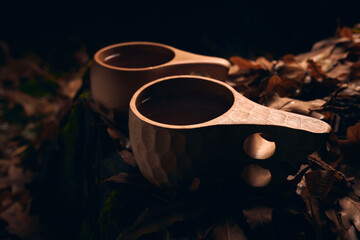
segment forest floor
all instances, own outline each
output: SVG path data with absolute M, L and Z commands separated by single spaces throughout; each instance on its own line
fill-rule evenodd
M 325 121 L 331 125 L 332 131 L 324 149 L 309 155 L 296 176 L 288 179 L 296 186 L 296 192 L 302 199 L 307 208 L 306 217 L 318 237 L 331 235 L 333 239 L 359 239 L 360 233 L 360 70 L 360 24 L 351 29 L 347 27 L 339 28 L 335 36 L 315 43 L 309 52 L 295 56 L 290 53 L 277 60 L 270 60 L 263 57 L 251 60 L 236 56 L 229 59 L 233 64 L 230 69 L 227 82 L 246 97 L 261 104 L 274 108 L 305 115 Z M 0 119 L 0 239 L 40 239 L 39 219 L 36 212 L 32 211 L 32 195 L 31 184 L 39 174 L 44 158 L 43 153 L 58 130 L 60 121 L 71 107 L 77 95 L 89 86 L 89 68 L 92 62 L 83 47 L 73 52 L 74 65 L 65 72 L 53 71 L 51 65 L 33 54 L 19 59 L 13 59 L 5 42 L 0 42 Z M 269 208 L 254 208 L 242 211 L 249 230 L 260 229 L 267 224 L 279 225 L 287 219 L 283 213 L 277 215 Z M 199 239 L 246 239 L 246 233 L 231 219 L 226 218 L 222 223 L 212 225 Z M 153 222 L 150 228 L 144 223 L 135 223 L 132 230 L 136 229 L 137 237 L 152 231 L 162 230 L 175 221 L 175 216 L 167 216 L 168 224 Z M 285 214 L 295 215 L 290 209 Z M 128 239 L 122 235 L 118 238 Z

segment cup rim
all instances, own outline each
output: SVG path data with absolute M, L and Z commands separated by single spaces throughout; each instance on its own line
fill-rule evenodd
M 137 117 L 141 120 L 155 126 L 172 129 L 191 129 L 205 127 L 215 125 L 220 122 L 219 119 L 223 118 L 228 115 L 228 113 L 232 111 L 235 106 L 236 100 L 236 91 L 229 85 L 224 82 L 214 79 L 208 77 L 191 75 L 176 75 L 174 76 L 170 76 L 158 79 L 148 83 L 138 89 L 132 97 L 130 103 L 130 111 Z M 220 115 L 210 120 L 199 123 L 194 124 L 182 125 L 176 125 L 157 122 L 146 117 L 138 111 L 136 105 L 136 101 L 142 91 L 152 85 L 165 81 L 170 80 L 176 79 L 179 78 L 189 78 L 208 81 L 221 85 L 229 90 L 232 94 L 234 99 L 232 104 L 227 111 Z
M 140 41 L 134 41 L 132 42 L 126 42 L 114 44 L 104 47 L 97 51 L 94 55 L 94 61 L 98 64 L 106 68 L 115 69 L 113 70 L 132 71 L 138 71 L 151 70 L 163 67 L 165 65 L 169 64 L 169 62 L 173 61 L 176 55 L 176 49 L 170 46 L 164 44 L 152 42 Z M 100 55 L 104 52 L 110 49 L 127 46 L 133 46 L 136 45 L 151 46 L 160 47 L 169 50 L 174 54 L 173 58 L 166 62 L 158 65 L 146 67 L 136 68 L 131 68 L 112 66 L 114 65 L 107 64 L 102 60 L 100 59 Z

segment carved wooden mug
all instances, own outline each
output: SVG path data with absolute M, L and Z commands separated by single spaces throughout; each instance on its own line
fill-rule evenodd
M 95 102 L 96 110 L 100 112 L 107 120 L 116 125 L 120 120 L 115 118 L 124 118 L 128 119 L 129 103 L 131 98 L 135 91 L 145 84 L 153 80 L 167 76 L 185 74 L 196 74 L 208 76 L 220 80 L 225 81 L 230 64 L 227 60 L 221 58 L 198 55 L 177 49 L 163 44 L 147 42 L 127 42 L 108 46 L 98 51 L 94 56 L 93 63 L 91 69 L 91 92 Z
M 237 177 L 242 184 L 254 189 L 268 189 L 286 180 L 288 175 L 296 173 L 305 157 L 324 142 L 331 128 L 326 122 L 309 117 L 269 108 L 250 101 L 225 83 L 207 77 L 184 75 L 167 77 L 149 83 L 140 88 L 131 99 L 129 120 L 130 138 L 134 155 L 140 170 L 149 181 L 160 187 L 169 187 L 187 189 L 193 182 L 195 178 L 208 179 L 221 173 L 226 177 Z

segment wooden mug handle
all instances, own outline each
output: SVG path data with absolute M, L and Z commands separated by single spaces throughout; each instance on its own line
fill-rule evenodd
M 241 124 L 250 124 L 269 126 L 275 126 L 304 131 L 316 134 L 326 134 L 330 133 L 331 129 L 330 125 L 323 121 L 313 118 L 306 116 L 284 111 L 279 110 L 263 106 L 252 101 L 246 98 L 239 93 L 234 91 L 235 99 L 234 104 L 231 110 L 226 114 L 222 118 L 219 123 L 222 124 L 228 124 L 232 125 Z
M 172 73 L 172 75 L 184 75 L 185 71 L 190 75 L 197 75 L 201 76 L 210 77 L 222 81 L 226 79 L 230 66 L 230 62 L 225 59 L 217 57 L 206 56 L 192 53 L 184 51 L 174 48 L 172 48 L 175 54 L 173 60 L 169 62 L 167 66 Z

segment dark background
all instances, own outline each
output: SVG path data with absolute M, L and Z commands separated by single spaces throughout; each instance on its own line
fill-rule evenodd
M 173 1 L 163 2 L 130 0 L 122 1 L 73 2 L 56 1 L 38 2 L 33 1 L 21 2 L 8 1 L 0 6 L 0 39 L 9 45 L 12 57 L 17 57 L 33 51 L 49 61 L 66 62 L 69 54 L 83 44 L 91 56 L 99 49 L 107 45 L 127 41 L 152 41 L 171 45 L 180 49 L 202 54 L 226 57 L 233 55 L 239 55 L 248 58 L 253 58 L 257 56 L 266 56 L 270 58 L 277 58 L 288 53 L 296 54 L 309 51 L 313 43 L 324 38 L 334 35 L 337 26 L 351 26 L 360 21 L 360 5 L 359 0 L 327 0 L 313 1 L 309 0 L 287 1 L 195 1 Z

